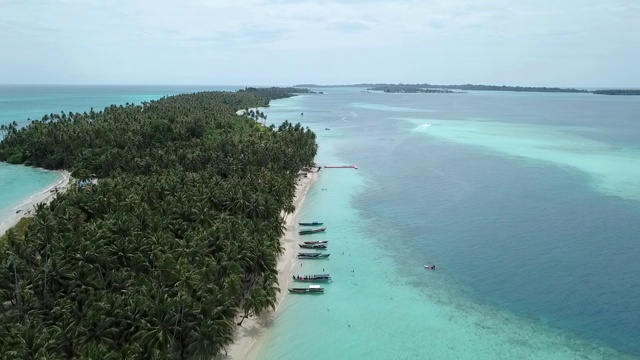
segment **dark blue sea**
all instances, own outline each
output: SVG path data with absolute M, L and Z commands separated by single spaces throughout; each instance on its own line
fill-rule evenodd
M 328 262 L 306 264 L 316 271 L 331 269 L 335 279 L 321 298 L 288 296 L 261 346 L 259 359 L 284 359 L 303 346 L 318 355 L 314 359 L 351 358 L 387 359 L 513 359 L 640 358 L 640 155 L 640 97 L 537 93 L 475 92 L 464 94 L 378 94 L 357 88 L 323 88 L 324 95 L 309 95 L 274 102 L 267 112 L 271 121 L 299 121 L 319 134 L 320 153 L 317 161 L 324 165 L 358 164 L 359 170 L 325 169 L 302 208 L 300 218 L 325 220 L 332 256 Z M 425 271 L 423 264 L 437 264 L 437 271 Z

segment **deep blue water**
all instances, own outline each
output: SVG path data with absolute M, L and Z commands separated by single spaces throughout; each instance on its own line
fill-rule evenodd
M 357 163 L 366 179 L 364 191 L 353 198 L 352 205 L 362 219 L 378 225 L 368 234 L 395 259 L 398 270 L 409 273 L 411 267 L 429 260 L 438 265 L 447 282 L 477 303 L 500 309 L 540 324 L 565 331 L 585 340 L 640 357 L 640 205 L 638 189 L 640 178 L 615 174 L 605 180 L 597 165 L 599 161 L 623 167 L 638 167 L 640 163 L 640 97 L 600 96 L 585 94 L 555 94 L 480 92 L 464 94 L 382 94 L 335 88 L 297 101 L 288 114 L 285 107 L 268 115 L 295 118 L 297 111 L 304 111 L 303 123 L 319 133 L 321 149 L 324 137 L 331 142 L 332 151 L 346 163 Z M 478 140 L 485 131 L 500 132 L 490 139 L 503 137 L 523 146 L 524 150 L 501 146 L 493 140 Z M 472 127 L 470 138 L 461 140 L 456 136 L 459 127 Z M 431 126 L 419 131 L 416 125 L 430 122 Z M 600 181 L 612 180 L 618 185 L 601 185 Z

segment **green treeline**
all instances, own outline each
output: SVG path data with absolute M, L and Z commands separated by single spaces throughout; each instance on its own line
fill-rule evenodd
M 403 84 L 396 85 L 392 84 L 388 85 L 375 86 L 367 89 L 373 91 L 381 91 L 389 93 L 462 93 L 459 91 L 455 91 L 447 89 L 438 89 L 426 88 L 419 85 L 401 85 Z
M 566 93 L 586 93 L 589 91 L 572 88 L 544 87 L 531 87 L 496 85 L 476 85 L 472 84 L 456 85 L 426 85 L 424 86 L 446 89 L 454 89 L 474 91 L 502 91 L 525 92 L 543 92 Z
M 46 206 L 40 206 L 24 232 L 9 231 L 0 245 L 0 347 L 8 358 L 39 359 L 209 359 L 231 342 L 236 322 L 274 306 L 278 290 L 276 261 L 283 249 L 279 240 L 285 231 L 283 214 L 292 212 L 298 170 L 311 165 L 318 149 L 314 132 L 286 122 L 277 128 L 262 126 L 247 117 L 234 114 L 237 109 L 266 106 L 271 99 L 292 95 L 285 92 L 247 89 L 236 93 L 211 92 L 173 96 L 140 105 L 111 106 L 99 112 L 50 114 L 20 130 L 13 125 L 3 127 L 5 138 L 0 144 L 0 159 L 54 169 L 69 169 L 78 178 L 97 177 L 97 185 L 73 187 Z
M 256 94 L 267 94 L 268 96 L 289 97 L 289 94 L 317 94 L 317 92 L 312 91 L 307 88 L 301 87 L 282 87 L 260 88 L 248 87 L 238 92 L 248 91 Z
M 443 89 L 470 91 L 502 91 L 525 92 L 545 92 L 568 93 L 589 93 L 590 91 L 571 88 L 545 87 L 528 87 L 516 86 L 494 85 L 482 85 L 470 84 L 452 85 L 418 84 L 390 84 L 380 83 L 374 84 L 363 83 L 351 85 L 331 85 L 328 87 L 340 87 L 344 86 L 353 87 L 366 87 L 372 90 L 377 90 L 377 88 L 388 88 L 393 91 L 385 91 L 388 92 L 427 92 L 425 91 L 418 91 L 418 89 L 428 89 L 432 90 Z M 307 84 L 295 86 L 316 87 L 325 87 L 321 85 Z M 415 91 L 406 91 L 411 89 Z
M 446 90 L 480 91 L 501 91 L 524 92 L 546 92 L 569 93 L 588 93 L 589 91 L 570 88 L 544 87 L 533 87 L 485 85 L 464 84 L 462 85 L 444 85 L 422 84 L 377 84 L 371 86 L 368 90 L 379 90 L 387 92 L 425 92 L 420 90 L 425 89 L 436 90 L 440 90 L 443 92 L 447 92 Z
M 640 95 L 640 89 L 608 89 L 606 90 L 597 90 L 593 91 L 594 94 L 605 95 Z
M 346 85 L 327 85 L 305 84 L 294 85 L 298 87 L 367 87 L 367 90 L 380 91 L 391 93 L 442 93 L 459 92 L 449 90 L 478 91 L 499 91 L 522 92 L 541 92 L 564 93 L 591 93 L 601 95 L 640 95 L 640 89 L 615 89 L 593 90 L 587 90 L 571 88 L 545 87 L 532 87 L 497 85 L 477 85 L 473 84 L 451 85 L 417 84 L 390 84 L 380 83 L 376 84 L 366 83 Z

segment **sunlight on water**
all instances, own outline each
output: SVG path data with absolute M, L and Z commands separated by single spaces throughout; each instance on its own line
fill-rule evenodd
M 564 128 L 482 121 L 420 119 L 405 118 L 418 126 L 414 131 L 438 138 L 458 143 L 479 146 L 508 155 L 553 163 L 557 165 L 572 167 L 589 174 L 593 180 L 592 186 L 603 193 L 627 199 L 640 200 L 640 149 L 620 148 L 598 141 L 572 134 L 572 128 Z M 424 121 L 428 121 L 429 127 Z

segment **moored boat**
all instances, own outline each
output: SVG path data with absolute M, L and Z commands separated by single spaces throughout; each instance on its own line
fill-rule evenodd
M 315 249 L 327 249 L 327 245 L 325 244 L 298 244 L 300 248 Z
M 298 253 L 297 256 L 298 258 L 303 259 L 318 259 L 327 258 L 331 255 L 330 254 L 322 253 Z
M 288 288 L 288 291 L 292 293 L 322 293 L 324 292 L 324 288 L 323 288 L 319 285 L 309 285 L 309 287 L 307 288 Z
M 303 230 L 299 231 L 299 235 L 304 235 L 317 233 L 326 231 L 326 227 L 324 227 L 322 228 L 317 229 Z
M 320 226 L 324 224 L 321 222 L 314 221 L 312 222 L 303 222 L 297 223 L 301 226 Z
M 314 241 L 304 241 L 304 244 L 327 244 L 328 242 L 328 240 L 318 240 Z
M 316 274 L 312 275 L 293 275 L 293 280 L 299 282 L 326 282 L 332 280 L 331 276 L 328 274 Z

